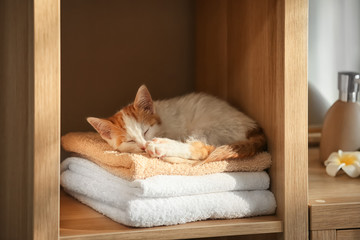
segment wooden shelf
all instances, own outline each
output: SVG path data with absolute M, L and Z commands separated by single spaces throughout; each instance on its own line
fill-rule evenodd
M 60 205 L 60 239 L 113 239 L 116 237 L 123 239 L 172 239 L 197 238 L 223 236 L 245 235 L 254 234 L 273 233 L 282 232 L 282 221 L 275 216 L 267 216 L 228 220 L 210 220 L 172 226 L 147 228 L 134 228 L 125 226 L 117 223 L 104 216 L 85 205 L 82 204 L 61 190 Z
M 318 160 L 319 152 L 319 148 L 309 148 L 309 202 L 312 206 L 322 201 L 318 200 L 323 200 L 329 203 L 339 203 L 350 202 L 354 200 L 360 201 L 360 178 L 356 178 L 354 179 L 349 177 L 344 173 L 339 173 L 339 175 L 335 177 L 328 176 L 325 170 L 325 166 Z
M 335 177 L 327 176 L 324 165 L 318 160 L 319 152 L 319 148 L 309 148 L 309 196 L 310 218 L 310 230 L 316 230 L 354 228 L 360 227 L 360 178 L 350 178 L 344 173 L 338 173 L 339 175 Z
M 0 185 L 5 197 L 0 198 L 0 204 L 5 209 L 0 215 L 0 239 L 57 239 L 61 239 L 170 238 L 190 238 L 248 234 L 274 233 L 271 239 L 302 240 L 308 238 L 307 103 L 307 54 L 308 0 L 249 0 L 143 1 L 59 0 L 20 1 L 5 0 L 0 2 L 0 15 L 5 17 L 0 26 L 4 36 L 1 46 L 6 50 L 0 59 L 1 77 L 1 101 L 5 114 L 0 126 L 2 135 L 0 171 L 3 180 Z M 154 91 L 154 98 L 168 98 L 189 90 L 203 91 L 223 98 L 246 113 L 261 125 L 266 135 L 273 160 L 270 171 L 271 187 L 277 201 L 277 216 L 217 221 L 205 221 L 175 226 L 144 229 L 128 228 L 114 222 L 59 192 L 60 131 L 86 131 L 88 125 L 84 119 L 91 115 L 106 116 L 131 100 L 126 96 L 142 83 L 146 83 Z

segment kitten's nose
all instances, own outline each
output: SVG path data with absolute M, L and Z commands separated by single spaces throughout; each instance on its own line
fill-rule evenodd
M 145 149 L 145 147 L 144 146 L 140 146 L 140 149 L 144 151 Z

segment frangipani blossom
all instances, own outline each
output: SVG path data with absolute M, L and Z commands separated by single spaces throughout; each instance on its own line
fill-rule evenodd
M 344 152 L 340 150 L 336 153 L 336 152 L 332 153 L 329 157 L 325 162 L 326 170 L 327 174 L 331 176 L 335 176 L 340 169 L 341 169 L 349 176 L 354 178 L 359 176 L 360 174 L 360 152 Z

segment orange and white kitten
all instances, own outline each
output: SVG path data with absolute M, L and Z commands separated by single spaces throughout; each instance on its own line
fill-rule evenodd
M 205 162 L 250 157 L 266 148 L 266 139 L 261 129 L 254 120 L 232 107 L 224 101 L 203 93 L 193 93 L 183 96 L 165 100 L 153 101 L 149 92 L 144 84 L 138 90 L 134 102 L 125 107 L 107 119 L 90 117 L 86 119 L 110 146 L 121 152 L 139 153 L 146 152 L 152 157 L 158 157 L 171 162 L 187 162 L 187 159 Z

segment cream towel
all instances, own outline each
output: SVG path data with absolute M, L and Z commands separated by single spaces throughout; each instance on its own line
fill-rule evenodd
M 223 172 L 251 172 L 262 171 L 270 167 L 271 163 L 271 157 L 269 153 L 260 153 L 250 158 L 234 160 L 227 160 L 207 163 L 197 166 L 193 166 L 190 164 L 176 164 L 165 162 L 156 158 L 150 158 L 144 155 L 137 154 L 123 153 L 113 150 L 96 132 L 75 132 L 66 134 L 62 138 L 62 147 L 67 151 L 77 153 L 94 162 L 116 176 L 129 180 L 139 179 L 143 179 L 157 175 L 187 175 L 189 176 L 202 175 Z

